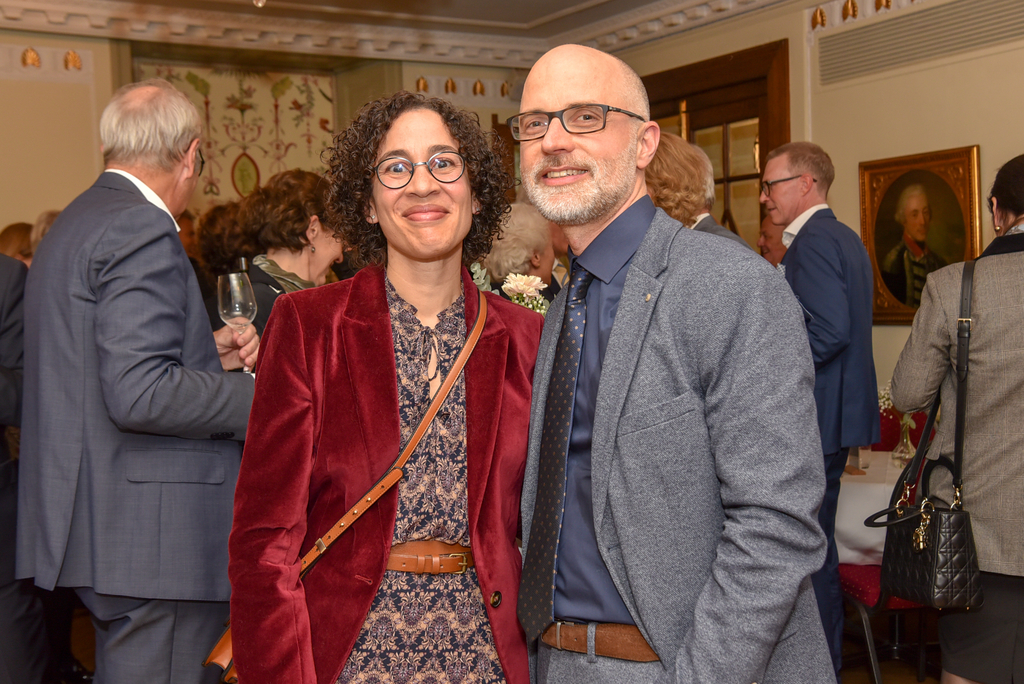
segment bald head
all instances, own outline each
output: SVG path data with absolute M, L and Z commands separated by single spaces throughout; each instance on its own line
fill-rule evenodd
M 572 92 L 592 90 L 595 94 L 591 98 L 574 102 L 573 104 L 588 102 L 608 104 L 626 109 L 649 119 L 650 109 L 647 91 L 639 75 L 625 62 L 614 56 L 586 46 L 571 44 L 554 48 L 541 57 L 531 70 L 524 87 L 523 110 L 528 111 L 544 108 L 527 106 L 532 87 L 535 92 L 542 84 L 558 83 L 566 88 L 566 92 Z M 605 93 L 614 94 L 616 99 L 612 100 Z
M 650 108 L 644 84 L 634 70 L 618 58 L 584 46 L 564 45 L 551 50 L 537 61 L 526 80 L 522 102 L 522 112 L 560 113 L 558 119 L 550 117 L 540 137 L 521 141 L 520 157 L 523 185 L 532 203 L 545 218 L 562 226 L 574 253 L 579 254 L 612 220 L 647 194 L 644 171 L 657 149 L 660 132 L 657 123 L 649 121 Z M 579 111 L 581 105 L 604 105 L 606 117 L 602 128 L 580 131 L 580 123 L 592 123 L 603 113 L 599 110 Z

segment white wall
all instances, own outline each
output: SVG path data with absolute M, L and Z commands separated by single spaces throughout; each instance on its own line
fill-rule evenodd
M 3 161 L 0 165 L 0 228 L 17 221 L 33 222 L 42 211 L 62 208 L 95 180 L 102 168 L 98 128 L 99 117 L 112 92 L 110 45 L 109 41 L 23 32 L 0 31 L 0 133 L 0 148 Z M 22 66 L 21 55 L 26 48 L 33 48 L 42 58 L 42 67 Z M 63 55 L 73 49 L 82 59 L 82 70 L 64 68 Z

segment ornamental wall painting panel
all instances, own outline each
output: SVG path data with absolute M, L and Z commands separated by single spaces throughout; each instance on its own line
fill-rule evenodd
M 206 165 L 189 208 L 198 216 L 215 205 L 241 199 L 276 173 L 297 167 L 322 174 L 326 169 L 320 154 L 332 143 L 334 122 L 334 84 L 331 75 L 306 73 L 251 72 L 233 69 L 145 62 L 139 61 L 136 65 L 136 76 L 139 80 L 154 77 L 164 78 L 190 98 L 200 112 L 204 129 L 202 150 Z

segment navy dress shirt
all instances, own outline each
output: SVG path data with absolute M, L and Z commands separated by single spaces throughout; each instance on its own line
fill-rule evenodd
M 565 501 L 555 567 L 554 616 L 558 620 L 578 622 L 634 623 L 599 553 L 594 526 L 591 478 L 591 440 L 599 384 L 605 352 L 631 260 L 643 240 L 655 214 L 655 207 L 650 197 L 645 195 L 609 224 L 579 256 L 570 253 L 570 258 L 595 276 L 586 294 L 586 320 L 572 418 L 572 424 L 567 457 Z

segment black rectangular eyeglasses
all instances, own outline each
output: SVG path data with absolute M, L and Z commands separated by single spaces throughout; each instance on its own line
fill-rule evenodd
M 518 141 L 528 141 L 543 138 L 549 128 L 552 119 L 558 119 L 566 132 L 576 134 L 586 134 L 599 132 L 606 127 L 608 112 L 618 112 L 645 122 L 645 117 L 624 109 L 602 104 L 582 104 L 551 112 L 538 111 L 522 113 L 509 118 L 506 122 L 510 128 L 514 139 Z

